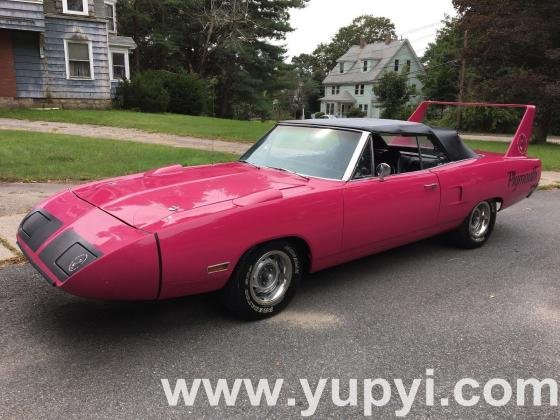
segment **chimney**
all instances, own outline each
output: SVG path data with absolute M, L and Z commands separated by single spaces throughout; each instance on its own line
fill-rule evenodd
M 384 42 L 387 46 L 388 45 L 392 42 L 392 40 L 391 36 L 386 36 L 384 40 Z
M 366 42 L 365 38 L 362 35 L 360 38 L 360 44 L 359 42 L 360 48 L 360 49 L 364 49 L 366 46 L 367 45 Z

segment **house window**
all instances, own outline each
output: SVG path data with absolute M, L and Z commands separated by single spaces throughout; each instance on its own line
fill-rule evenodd
M 368 71 L 368 64 L 369 64 L 367 60 L 363 61 L 363 71 L 366 72 Z
M 113 3 L 105 3 L 105 14 L 107 22 L 108 31 L 113 33 L 116 32 L 116 23 L 115 4 Z
M 394 63 L 394 71 L 398 72 L 399 70 L 399 61 L 397 58 Z
M 80 79 L 93 80 L 94 78 L 92 51 L 92 42 L 74 41 L 64 40 L 67 79 Z
M 355 85 L 355 94 L 358 95 L 363 95 L 365 90 L 365 86 L 362 84 L 360 85 Z
M 62 0 L 63 9 L 63 13 L 67 14 L 84 15 L 89 15 L 88 6 L 88 0 Z
M 344 63 L 342 62 L 340 63 L 339 64 L 339 73 L 344 73 Z
M 408 69 L 410 70 L 411 68 L 411 60 L 407 60 L 406 64 Z
M 368 111 L 368 107 L 369 108 L 368 104 L 364 104 L 363 107 L 363 113 L 364 111 L 367 115 Z
M 111 81 L 117 81 L 125 79 L 130 79 L 129 59 L 128 52 L 124 50 L 118 51 L 112 50 L 110 55 L 110 59 Z
M 340 87 L 338 84 L 336 87 L 336 94 L 339 94 L 340 92 Z

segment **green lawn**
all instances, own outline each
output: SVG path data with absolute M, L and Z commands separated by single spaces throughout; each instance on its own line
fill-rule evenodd
M 543 170 L 552 171 L 560 171 L 560 145 L 554 144 L 545 144 L 543 145 L 530 145 L 528 151 L 529 156 L 541 159 L 543 166 Z M 469 140 L 464 141 L 473 149 L 478 150 L 485 150 L 491 152 L 496 152 L 505 153 L 510 143 L 502 142 L 476 141 Z
M 229 154 L 138 143 L 55 134 L 0 130 L 0 181 L 75 181 L 97 179 L 144 171 L 150 169 L 177 163 L 185 165 L 193 165 L 236 160 L 235 156 Z M 560 145 L 546 144 L 548 145 L 530 145 L 529 155 L 540 158 L 543 162 L 543 170 L 560 170 Z M 502 152 L 507 149 L 509 143 L 497 142 L 466 141 L 473 149 Z
M 76 181 L 97 179 L 139 172 L 172 164 L 193 165 L 236 160 L 235 155 L 164 146 L 65 135 L 12 131 L 0 131 L 0 181 Z
M 273 126 L 274 122 L 244 121 L 173 114 L 155 114 L 118 110 L 68 110 L 0 109 L 0 118 L 10 118 L 40 121 L 50 121 L 85 124 L 92 124 L 128 128 L 134 128 L 150 132 L 165 133 L 205 138 L 244 142 L 255 142 Z

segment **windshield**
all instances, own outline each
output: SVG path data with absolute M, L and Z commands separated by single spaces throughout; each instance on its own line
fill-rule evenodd
M 362 134 L 358 132 L 327 128 L 288 126 L 278 126 L 260 142 L 256 148 L 251 150 L 244 155 L 241 160 L 257 166 L 281 169 L 308 176 L 342 180 Z

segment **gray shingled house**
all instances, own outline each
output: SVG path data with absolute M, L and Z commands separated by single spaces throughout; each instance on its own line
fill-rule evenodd
M 421 63 L 408 40 L 388 40 L 370 44 L 363 43 L 351 47 L 345 54 L 338 59 L 336 65 L 329 73 L 324 80 L 325 96 L 321 99 L 321 112 L 338 117 L 344 117 L 350 108 L 355 107 L 364 112 L 366 116 L 376 118 L 380 116 L 381 108 L 375 93 L 375 86 L 381 76 L 386 72 L 393 71 L 400 72 L 404 69 L 408 68 L 408 84 L 416 89 L 420 93 L 423 85 L 419 77 L 425 71 Z M 410 97 L 410 102 L 419 102 L 420 96 Z
M 75 107 L 105 107 L 110 105 L 112 94 L 118 81 L 130 75 L 129 55 L 136 46 L 132 38 L 117 35 L 116 0 L 0 0 L 0 106 L 52 106 Z

